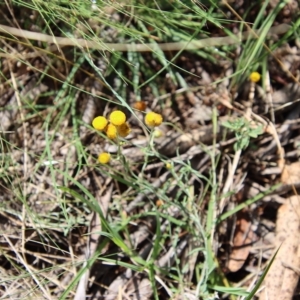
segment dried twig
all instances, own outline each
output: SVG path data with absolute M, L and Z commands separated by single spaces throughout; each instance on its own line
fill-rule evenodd
M 188 50 L 193 50 L 202 48 L 236 44 L 248 38 L 254 38 L 260 33 L 257 31 L 247 31 L 242 33 L 236 37 L 221 37 L 207 38 L 199 40 L 193 40 L 189 42 L 159 43 L 132 44 L 110 43 L 104 43 L 100 41 L 93 41 L 68 37 L 58 37 L 36 32 L 16 28 L 4 25 L 0 25 L 0 31 L 7 34 L 24 38 L 31 40 L 36 40 L 56 45 L 57 47 L 72 46 L 76 46 L 82 48 L 89 48 L 101 50 L 128 52 L 126 51 L 145 52 L 157 51 L 159 49 L 163 51 L 178 51 L 183 49 Z M 275 34 L 285 34 L 291 27 L 285 23 L 280 25 L 271 27 L 268 36 Z

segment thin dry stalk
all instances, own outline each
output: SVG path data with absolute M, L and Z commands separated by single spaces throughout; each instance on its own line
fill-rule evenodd
M 24 148 L 23 155 L 24 159 L 23 168 L 23 196 L 26 202 L 27 188 L 27 175 L 28 169 L 27 171 L 28 163 L 28 145 L 27 128 L 24 115 L 21 101 L 15 77 L 12 68 L 11 64 L 9 62 L 10 73 L 13 86 L 15 91 L 15 95 L 20 113 L 20 117 L 22 122 L 23 136 L 23 150 Z M 26 216 L 26 209 L 24 204 L 23 202 L 22 209 L 22 251 L 24 260 L 26 261 L 25 250 L 25 239 L 26 241 L 25 234 L 26 228 L 25 224 Z
M 111 51 L 132 52 L 147 52 L 156 51 L 159 49 L 163 51 L 179 51 L 183 49 L 188 50 L 193 50 L 202 48 L 236 44 L 248 38 L 257 36 L 258 32 L 254 34 L 252 29 L 252 31 L 243 32 L 239 37 L 235 38 L 226 36 L 227 37 L 221 37 L 207 38 L 205 39 L 192 41 L 188 43 L 184 42 L 180 42 L 156 44 L 151 43 L 147 44 L 132 44 L 110 43 L 99 43 L 99 41 L 90 41 L 82 39 L 59 37 L 49 35 L 16 28 L 0 24 L 0 32 L 32 40 L 35 40 L 51 44 L 55 44 L 55 47 L 73 46 L 83 48 L 88 48 Z M 290 26 L 286 24 L 280 24 L 282 25 L 275 26 L 271 28 L 268 34 L 270 35 L 277 34 L 285 34 L 290 28 Z

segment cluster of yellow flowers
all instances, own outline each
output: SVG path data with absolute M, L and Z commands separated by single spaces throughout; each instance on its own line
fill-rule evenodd
M 154 112 L 150 112 L 146 114 L 145 119 L 145 124 L 150 127 L 154 127 L 159 126 L 162 122 L 163 120 L 161 115 Z
M 117 138 L 117 134 L 118 135 L 122 137 L 126 137 L 130 132 L 130 128 L 129 125 L 126 121 L 126 117 L 124 113 L 122 111 L 116 110 L 110 114 L 109 119 L 110 123 L 108 123 L 108 121 L 105 117 L 101 116 L 96 117 L 93 121 L 92 124 L 94 128 L 101 131 L 105 131 L 108 138 L 113 139 Z
M 96 117 L 92 122 L 92 126 L 97 130 L 104 131 L 109 139 L 115 139 L 119 136 L 124 138 L 129 134 L 131 130 L 129 125 L 126 121 L 126 116 L 121 110 L 116 110 L 111 113 L 108 121 L 105 117 L 101 116 Z M 145 117 L 145 124 L 152 128 L 158 126 L 162 123 L 163 119 L 161 115 L 154 112 L 148 112 Z M 98 160 L 101 164 L 105 164 L 109 163 L 110 159 L 110 154 L 105 152 L 99 154 Z

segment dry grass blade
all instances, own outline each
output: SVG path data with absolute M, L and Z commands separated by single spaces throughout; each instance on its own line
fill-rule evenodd
M 93 215 L 90 226 L 90 231 L 86 249 L 86 261 L 93 256 L 96 250 L 98 244 L 99 236 L 99 232 L 101 232 L 101 220 L 98 214 L 94 212 Z M 90 273 L 88 269 L 82 276 L 79 281 L 74 300 L 81 300 L 86 299 L 86 291 Z M 99 204 L 102 209 L 104 218 L 105 216 L 106 218 L 108 209 L 108 205 L 111 199 L 113 186 L 111 184 L 107 189 L 107 193 L 100 198 Z M 85 263 L 83 267 L 87 264 Z
M 49 300 L 53 299 L 52 298 L 50 294 L 50 291 L 44 287 L 38 278 L 31 269 L 31 266 L 27 264 L 27 263 L 22 257 L 12 243 L 9 238 L 5 235 L 3 235 L 3 236 L 20 261 L 26 269 L 36 283 L 37 285 L 43 293 L 45 298 L 46 297 Z

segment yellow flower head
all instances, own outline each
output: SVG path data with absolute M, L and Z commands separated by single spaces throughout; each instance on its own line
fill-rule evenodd
M 95 118 L 94 119 L 92 122 L 92 126 L 96 129 L 102 131 L 100 130 L 104 130 L 107 125 L 108 122 L 106 118 L 102 116 L 99 116 Z
M 125 123 L 119 126 L 117 126 L 117 130 L 120 137 L 125 137 L 129 135 L 127 134 L 129 134 L 131 130 L 128 123 L 126 121 Z
M 100 153 L 98 157 L 98 161 L 102 164 L 106 164 L 109 163 L 110 159 L 110 154 L 105 152 L 101 153 Z
M 125 123 L 126 121 L 126 117 L 124 113 L 121 111 L 117 110 L 111 113 L 109 118 L 111 123 L 116 126 L 119 126 Z
M 107 128 L 106 129 L 106 133 L 107 137 L 111 139 L 115 139 L 117 136 L 117 130 L 116 126 L 115 126 L 112 124 L 108 124 Z
M 163 119 L 161 115 L 154 112 L 150 112 L 146 114 L 145 118 L 145 122 L 147 126 L 152 127 L 158 126 L 162 123 Z
M 259 81 L 261 77 L 261 75 L 257 72 L 253 72 L 250 74 L 250 78 L 249 76 L 250 81 L 255 83 Z

